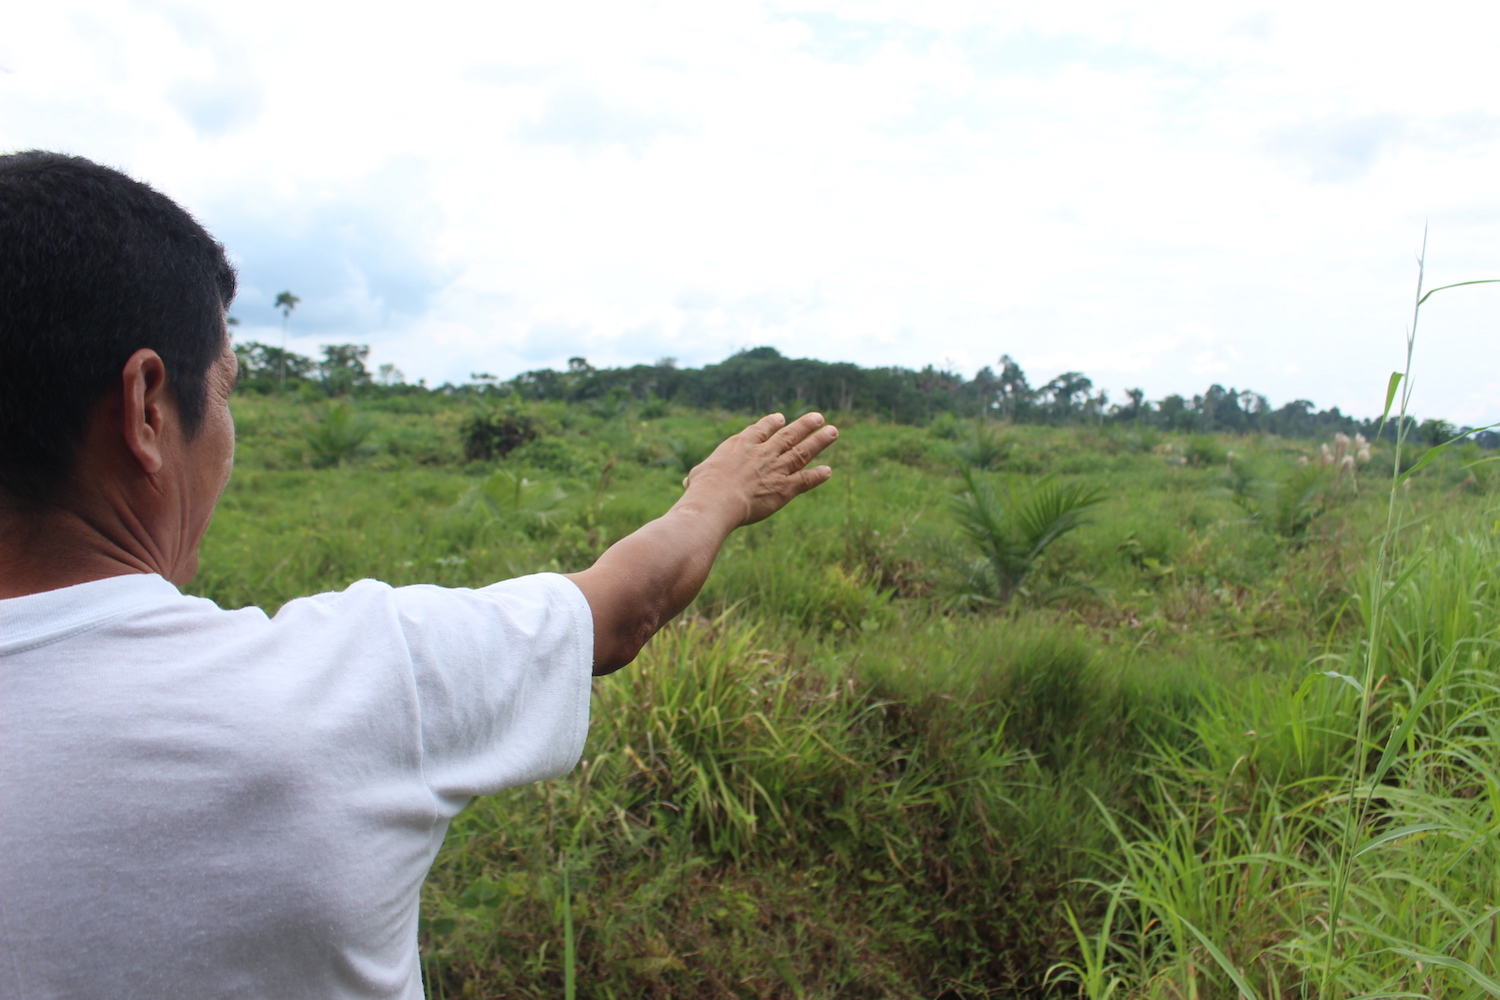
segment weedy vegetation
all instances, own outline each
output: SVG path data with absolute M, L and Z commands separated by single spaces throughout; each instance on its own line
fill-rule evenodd
M 927 428 L 842 412 L 835 480 L 771 520 L 734 535 L 703 595 L 630 668 L 596 682 L 589 744 L 574 774 L 474 801 L 454 822 L 424 894 L 421 937 L 431 997 L 1068 997 L 1113 998 L 1500 996 L 1500 479 L 1486 453 L 1461 443 L 1409 443 L 1404 375 L 1390 384 L 1394 443 L 1197 434 L 1130 425 L 1023 426 L 940 416 Z M 416 394 L 324 404 L 275 393 L 238 395 L 239 466 L 207 538 L 196 591 L 227 606 L 266 606 L 370 577 L 473 587 L 525 572 L 576 570 L 680 495 L 682 472 L 749 417 L 624 396 L 598 406 Z

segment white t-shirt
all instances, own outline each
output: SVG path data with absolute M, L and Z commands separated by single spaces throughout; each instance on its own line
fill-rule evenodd
M 514 579 L 476 591 L 357 582 L 349 590 L 292 601 L 272 619 L 256 608 L 224 611 L 208 600 L 185 597 L 158 575 L 122 576 L 0 602 L 0 996 L 3 1000 L 169 998 L 397 998 L 422 997 L 417 946 L 418 893 L 451 819 L 472 796 L 565 773 L 578 761 L 587 729 L 593 644 L 589 604 L 570 580 L 551 574 Z

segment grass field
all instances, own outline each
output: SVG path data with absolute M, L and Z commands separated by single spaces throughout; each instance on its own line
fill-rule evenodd
M 1149 997 L 1486 996 L 1500 993 L 1500 727 L 1497 468 L 1474 449 L 1447 452 L 1395 492 L 1399 525 L 1381 562 L 1394 453 L 1385 443 L 1352 470 L 1321 462 L 1320 442 L 1170 435 L 1122 424 L 1047 429 L 943 420 L 923 429 L 833 414 L 842 431 L 831 484 L 732 539 L 700 600 L 628 669 L 596 682 L 589 746 L 573 775 L 476 801 L 455 821 L 424 894 L 423 958 L 432 997 Z M 526 413 L 543 433 L 501 460 L 465 461 L 460 431 L 481 404 L 431 394 L 323 404 L 238 395 L 238 468 L 207 538 L 195 591 L 228 606 L 278 604 L 365 577 L 468 587 L 539 570 L 574 570 L 674 501 L 684 470 L 751 415 L 534 404 Z M 1004 507 L 1042 478 L 1103 493 L 1082 526 L 1056 540 L 1016 588 L 1002 586 L 954 510 L 965 472 Z

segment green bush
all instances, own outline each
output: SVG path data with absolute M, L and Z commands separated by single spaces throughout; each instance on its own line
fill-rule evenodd
M 514 411 L 478 412 L 469 417 L 459 429 L 465 458 L 470 461 L 486 461 L 504 457 L 524 445 L 537 439 L 540 432 L 535 420 L 527 414 Z
M 561 437 L 540 437 L 520 446 L 510 453 L 511 460 L 520 465 L 567 477 L 587 477 L 597 474 L 598 463 Z
M 955 441 L 962 436 L 964 429 L 964 423 L 954 414 L 950 412 L 942 412 L 935 417 L 928 423 L 928 432 L 940 440 Z
M 1215 438 L 1203 435 L 1196 435 L 1189 438 L 1183 454 L 1188 464 L 1197 467 L 1213 466 L 1223 463 L 1227 458 L 1226 450 Z
M 648 392 L 646 399 L 640 403 L 637 414 L 642 421 L 658 420 L 670 414 L 671 408 L 670 404 L 652 392 Z

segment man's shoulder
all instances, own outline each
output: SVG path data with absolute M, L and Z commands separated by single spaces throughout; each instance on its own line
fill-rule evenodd
M 89 633 L 128 617 L 182 602 L 198 603 L 195 599 L 183 597 L 176 587 L 158 575 L 141 573 L 111 576 L 56 589 L 0 600 L 0 655 L 20 652 Z

